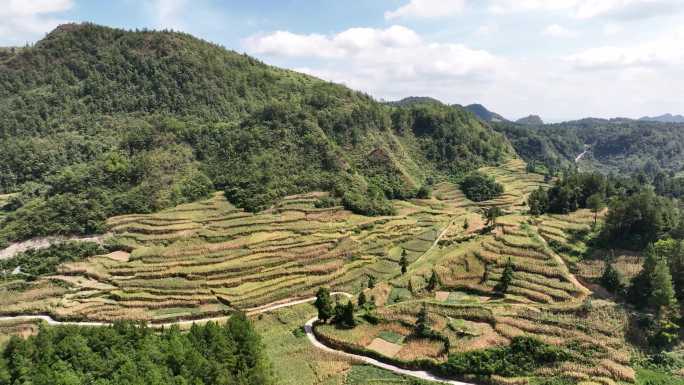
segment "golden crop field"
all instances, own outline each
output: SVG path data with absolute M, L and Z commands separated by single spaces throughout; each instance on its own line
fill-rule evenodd
M 218 192 L 210 199 L 147 215 L 131 215 L 109 218 L 108 225 L 115 240 L 130 252 L 117 252 L 62 265 L 58 274 L 27 284 L 3 287 L 9 293 L 0 297 L 0 309 L 3 314 L 49 314 L 58 319 L 97 321 L 132 319 L 160 323 L 216 317 L 295 299 L 311 297 L 321 285 L 356 295 L 363 290 L 377 306 L 378 324 L 363 324 L 352 330 L 339 330 L 330 325 L 319 326 L 316 332 L 337 343 L 357 349 L 375 348 L 377 353 L 408 362 L 420 359 L 444 361 L 449 353 L 505 346 L 517 335 L 533 336 L 576 354 L 592 352 L 584 358 L 539 370 L 534 377 L 566 376 L 577 380 L 606 384 L 635 381 L 623 337 L 625 317 L 618 308 L 607 303 L 587 309 L 582 308 L 590 293 L 567 268 L 586 248 L 582 236 L 592 226 L 593 214 L 582 210 L 570 215 L 546 215 L 536 218 L 527 215 L 527 194 L 544 184 L 542 176 L 525 172 L 525 163 L 515 159 L 501 166 L 481 169 L 505 186 L 504 194 L 494 200 L 478 203 L 467 200 L 455 184 L 444 182 L 437 184 L 430 199 L 395 202 L 397 215 L 380 217 L 359 216 L 340 207 L 316 208 L 315 204 L 325 193 L 311 193 L 288 197 L 269 209 L 254 215 L 235 208 Z M 431 327 L 449 337 L 449 349 L 433 341 L 408 339 L 422 303 L 429 307 Z M 514 266 L 514 277 L 505 296 L 497 296 L 494 292 L 508 261 Z M 484 231 L 483 210 L 496 206 L 504 211 L 491 232 Z M 338 359 L 330 369 L 319 363 L 315 373 L 348 370 L 349 362 Z M 527 384 L 531 378 L 492 378 L 493 382 Z M 439 281 L 438 293 L 427 291 L 427 283 L 434 271 Z M 404 250 L 409 262 L 408 273 L 401 275 L 399 261 Z M 366 288 L 371 276 L 378 282 L 373 289 Z M 310 355 L 309 349 L 297 348 L 299 355 Z

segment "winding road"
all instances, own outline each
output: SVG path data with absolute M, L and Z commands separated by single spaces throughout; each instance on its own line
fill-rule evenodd
M 399 374 L 429 381 L 433 381 L 456 385 L 474 385 L 467 383 L 444 379 L 433 375 L 428 372 L 403 369 L 365 356 L 352 354 L 342 351 L 333 349 L 325 345 L 316 338 L 313 332 L 313 325 L 317 318 L 315 317 L 306 322 L 304 329 L 308 339 L 312 345 L 319 349 L 342 356 L 346 357 L 390 371 Z M 87 326 L 110 326 L 111 323 L 103 322 L 59 321 L 54 319 L 48 315 L 24 315 L 22 316 L 8 316 L 0 317 L 0 321 L 27 320 L 41 320 L 50 325 L 64 325 Z M 316 297 L 310 297 L 308 298 L 298 299 L 285 302 L 279 302 L 248 309 L 244 312 L 249 315 L 253 315 L 265 313 L 279 309 L 315 301 Z M 218 317 L 158 324 L 149 324 L 150 327 L 168 327 L 172 325 L 177 325 L 190 324 L 198 322 L 220 321 L 228 319 L 227 315 L 222 317 Z M 332 292 L 331 295 L 336 296 L 342 296 L 353 299 L 353 295 L 345 292 Z

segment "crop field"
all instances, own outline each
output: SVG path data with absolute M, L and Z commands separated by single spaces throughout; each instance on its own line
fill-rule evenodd
M 36 320 L 0 320 L 0 348 L 2 348 L 12 336 L 18 336 L 24 338 L 37 334 L 42 321 Z
M 248 311 L 311 296 L 322 286 L 356 295 L 364 290 L 367 299 L 376 305 L 377 324 L 363 322 L 351 331 L 327 325 L 317 326 L 317 332 L 336 344 L 408 363 L 425 359 L 443 363 L 449 354 L 505 346 L 516 336 L 531 336 L 569 351 L 573 359 L 556 366 L 541 368 L 529 378 L 492 378 L 492 382 L 522 384 L 561 375 L 583 381 L 605 384 L 635 381 L 623 335 L 625 316 L 607 300 L 587 311 L 582 305 L 591 293 L 569 271 L 586 251 L 585 241 L 595 217 L 586 210 L 567 215 L 528 216 L 526 202 L 529 193 L 545 183 L 540 175 L 527 173 L 523 161 L 515 160 L 482 170 L 504 185 L 504 193 L 493 201 L 469 202 L 454 183 L 436 183 L 431 198 L 394 202 L 397 215 L 377 217 L 358 216 L 340 207 L 316 208 L 316 204 L 326 193 L 311 193 L 287 197 L 269 209 L 253 215 L 233 206 L 219 193 L 204 201 L 187 204 L 153 214 L 119 216 L 107 220 L 113 240 L 125 250 L 60 265 L 58 273 L 29 282 L 5 282 L 0 289 L 0 314 L 49 314 L 58 319 L 100 321 L 131 319 L 160 323 L 227 316 L 236 310 Z M 301 305 L 255 316 L 255 321 L 276 364 L 275 369 L 284 384 L 312 384 L 411 383 L 407 379 L 316 351 L 297 328 L 314 315 L 311 305 Z M 429 309 L 431 327 L 449 339 L 448 348 L 443 341 L 414 337 L 413 332 L 422 303 Z M 513 266 L 514 274 L 505 296 L 495 292 L 507 263 Z M 484 209 L 497 206 L 505 213 L 488 229 L 483 218 Z M 404 252 L 409 262 L 407 273 L 402 274 L 399 262 Z M 439 288 L 429 291 L 428 282 L 435 273 Z M 584 266 L 587 271 L 598 267 Z

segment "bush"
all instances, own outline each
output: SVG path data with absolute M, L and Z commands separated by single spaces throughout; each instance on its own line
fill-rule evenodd
M 448 361 L 440 366 L 440 371 L 447 376 L 461 376 L 467 374 L 487 376 L 493 375 L 518 376 L 528 374 L 539 367 L 567 360 L 570 356 L 567 352 L 559 348 L 548 345 L 534 338 L 518 336 L 513 338 L 509 346 L 498 348 L 467 352 L 450 355 Z
M 50 274 L 54 274 L 58 265 L 62 263 L 82 260 L 88 257 L 106 253 L 105 249 L 95 242 L 80 242 L 72 241 L 52 245 L 46 248 L 40 249 L 30 249 L 24 252 L 19 253 L 12 258 L 0 261 L 0 269 L 9 272 L 20 266 L 22 273 L 30 275 L 32 277 Z
M 486 175 L 478 171 L 474 171 L 463 179 L 460 184 L 460 187 L 468 199 L 478 202 L 494 199 L 503 193 L 504 189 L 502 185 L 496 182 L 494 178 Z

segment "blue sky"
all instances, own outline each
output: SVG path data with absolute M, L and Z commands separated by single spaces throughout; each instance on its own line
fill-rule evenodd
M 240 52 L 246 52 L 269 63 L 305 72 L 367 92 L 379 99 L 392 100 L 412 95 L 431 96 L 449 103 L 467 104 L 479 102 L 511 119 L 534 113 L 550 122 L 591 116 L 602 117 L 655 115 L 667 112 L 684 113 L 684 25 L 684 0 L 279 0 L 225 1 L 207 0 L 5 0 L 0 11 L 0 45 L 21 45 L 34 42 L 61 22 L 86 21 L 129 29 L 140 28 L 181 30 Z

